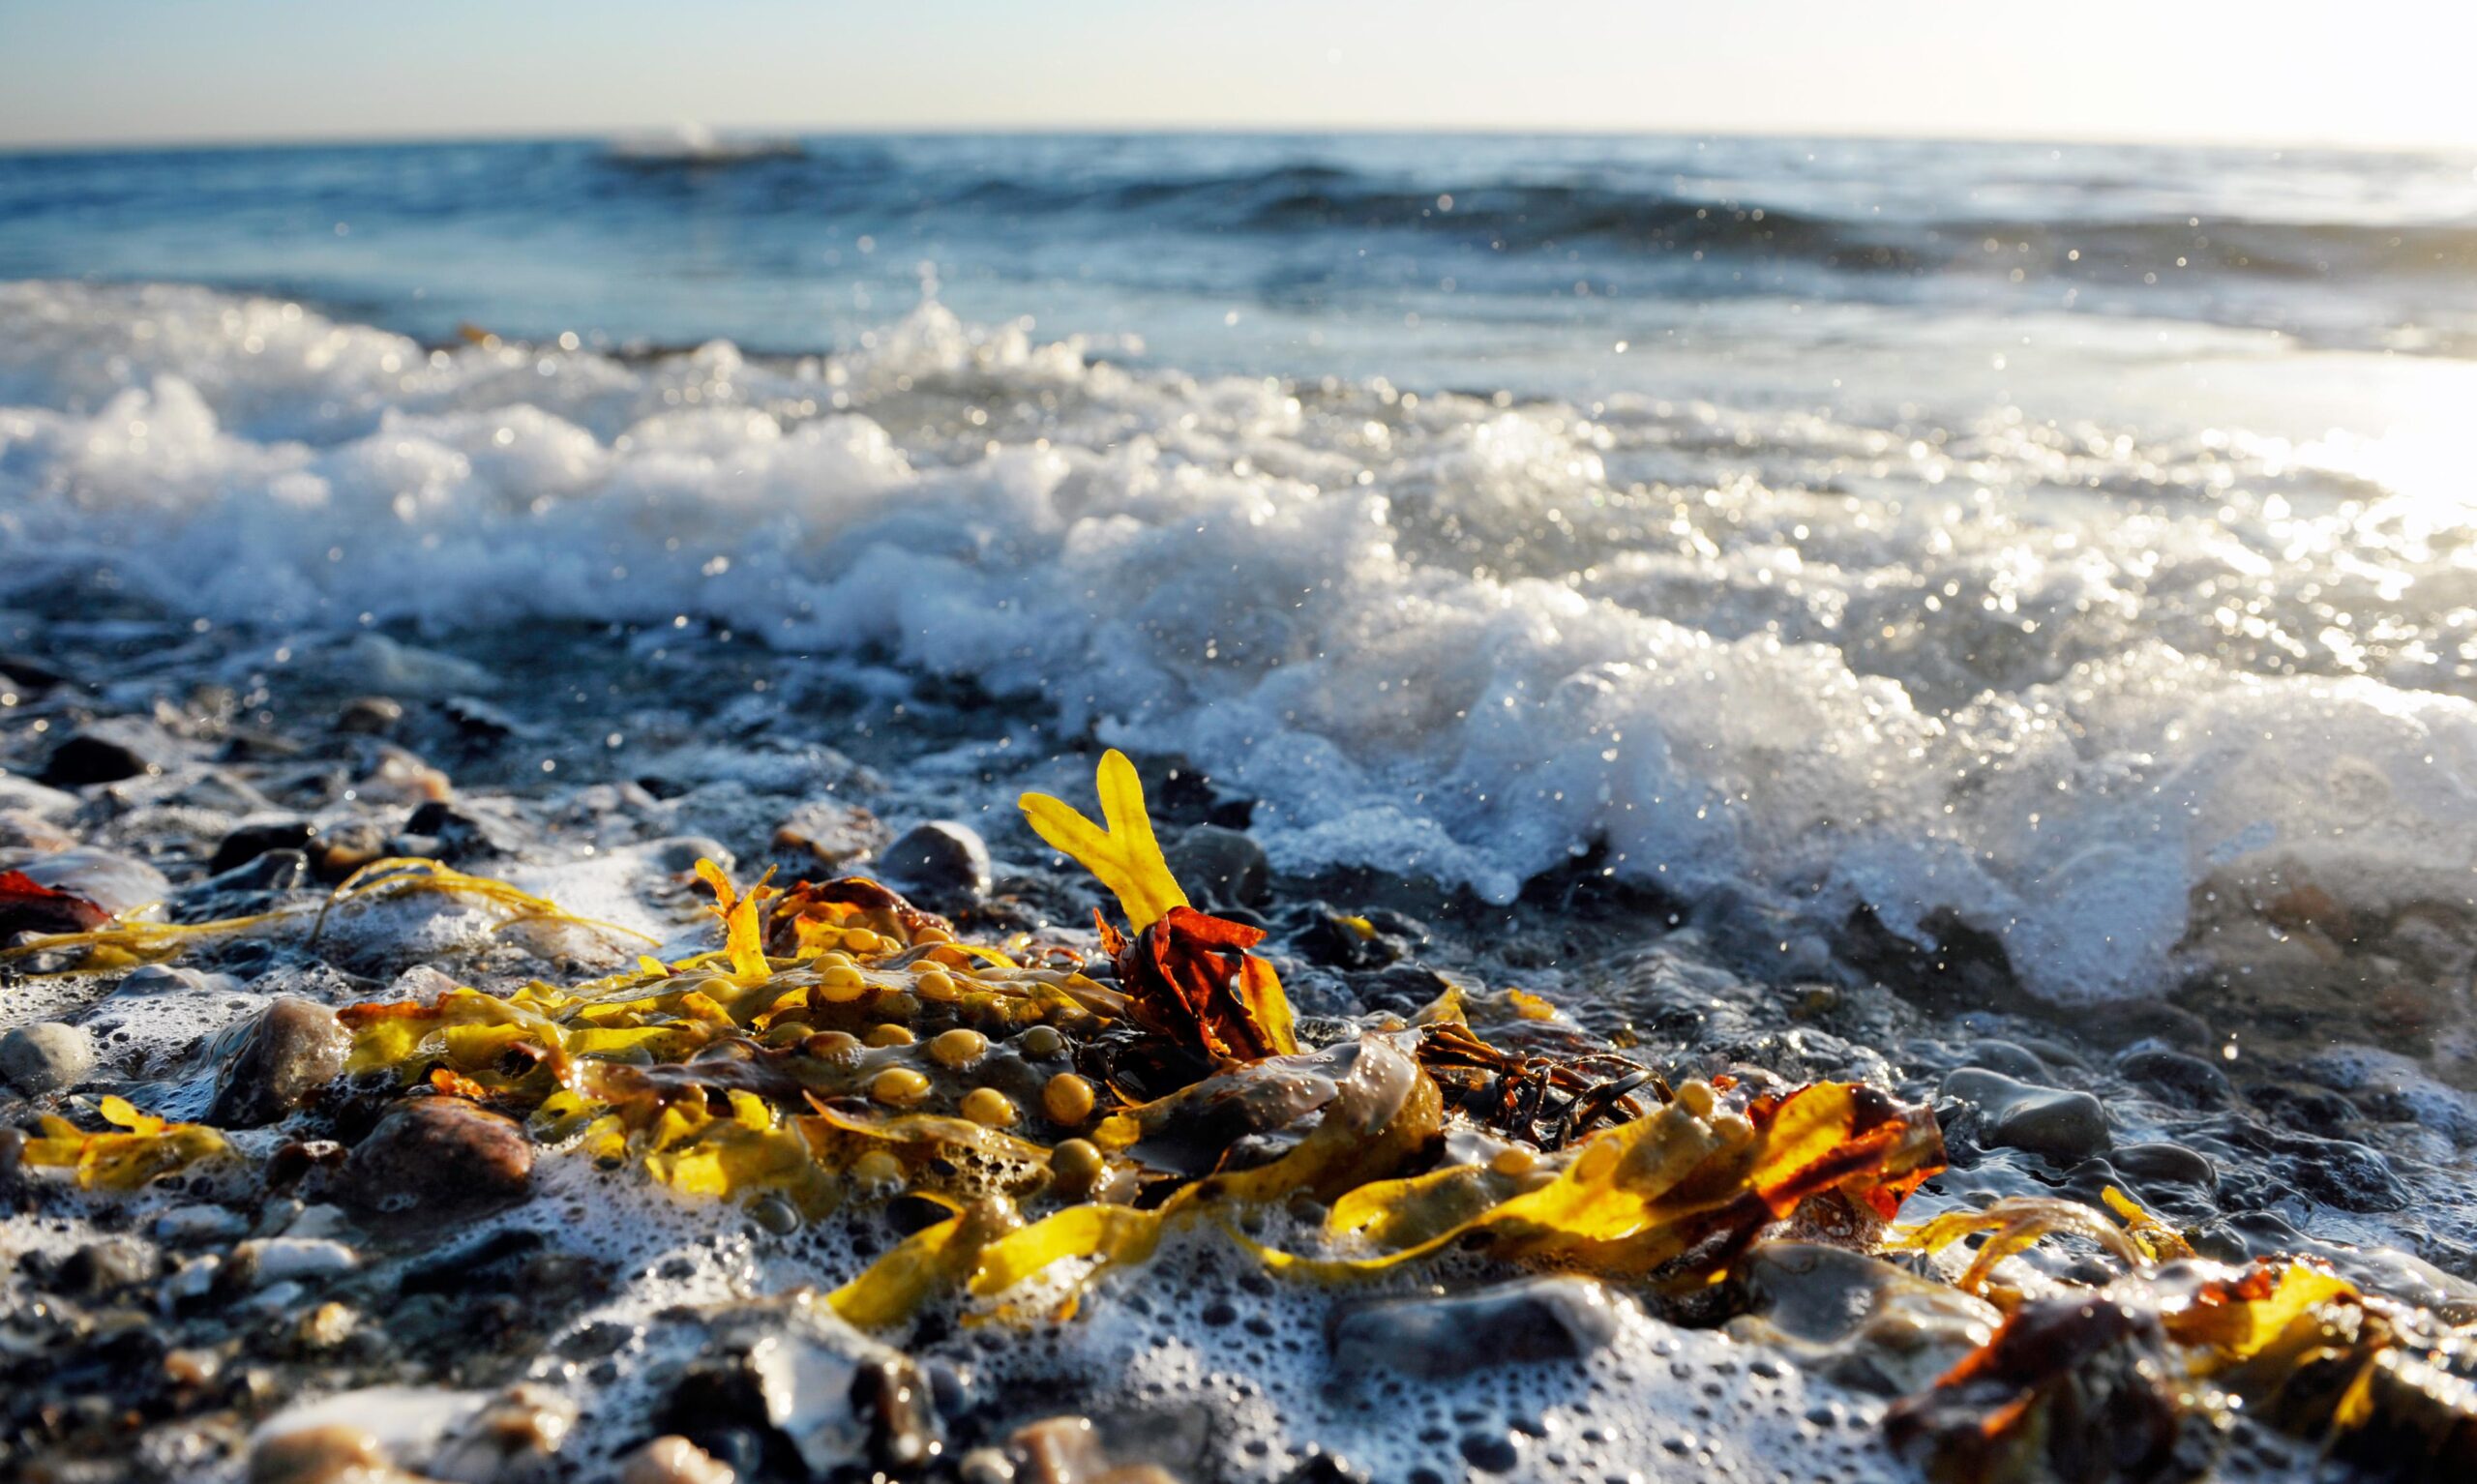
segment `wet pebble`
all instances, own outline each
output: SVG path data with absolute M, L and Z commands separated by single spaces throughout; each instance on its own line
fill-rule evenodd
M 208 972 L 185 966 L 150 965 L 134 969 L 113 987 L 114 995 L 148 996 L 167 994 L 229 994 L 241 989 L 241 981 L 231 975 Z
M 200 1204 L 191 1204 L 172 1207 L 157 1216 L 148 1226 L 148 1231 L 158 1241 L 174 1246 L 198 1246 L 235 1240 L 247 1234 L 250 1223 L 236 1212 L 220 1206 Z
M 36 778 L 43 784 L 67 789 L 118 782 L 163 772 L 168 755 L 160 738 L 149 736 L 134 725 L 103 723 L 65 735 L 51 750 Z
M 1423 1378 L 1450 1377 L 1487 1366 L 1583 1357 L 1610 1344 L 1621 1332 L 1629 1304 L 1596 1279 L 1557 1275 L 1520 1280 L 1467 1294 L 1380 1301 L 1338 1313 L 1328 1327 L 1334 1367 L 1343 1374 L 1382 1369 Z M 1469 1343 L 1474 1336 L 1486 1336 L 1484 1346 Z
M 2094 1095 L 2031 1084 L 1985 1069 L 1966 1068 L 1947 1076 L 1942 1085 L 1943 1095 L 1976 1105 L 1982 1115 L 1981 1139 L 1985 1144 L 2019 1148 L 2066 1166 L 2107 1149 L 2110 1140 L 2104 1111 Z
M 411 851 L 454 866 L 516 853 L 522 845 L 516 830 L 476 808 L 459 808 L 436 799 L 416 806 L 403 829 L 416 842 L 428 842 L 426 846 Z
M 364 1210 L 392 1214 L 463 1211 L 523 1198 L 528 1193 L 534 1153 L 530 1140 L 514 1120 L 456 1098 L 427 1097 L 400 1103 L 348 1156 L 343 1195 Z
M 209 876 L 219 876 L 275 850 L 306 851 L 316 831 L 307 819 L 284 819 L 245 823 L 223 836 L 208 863 Z
M 310 858 L 303 850 L 284 848 L 264 851 L 184 891 L 184 899 L 224 894 L 259 896 L 299 890 L 308 884 L 311 875 Z
M 48 852 L 71 848 L 76 844 L 76 838 L 30 810 L 15 808 L 0 808 L 0 849 L 42 851 Z
M 1270 897 L 1270 866 L 1264 848 L 1243 832 L 1207 823 L 1188 830 L 1167 853 L 1173 873 L 1191 889 L 1199 889 L 1213 905 L 1261 907 Z
M 248 1484 L 346 1484 L 402 1477 L 390 1467 L 376 1437 L 351 1424 L 339 1423 L 292 1430 L 260 1439 L 250 1451 Z
M 883 853 L 878 865 L 888 877 L 935 902 L 956 899 L 975 899 L 988 893 L 991 883 L 991 860 L 986 845 L 977 832 L 956 821 L 940 820 L 919 824 L 899 837 Z
M 693 871 L 700 859 L 712 860 L 728 874 L 736 870 L 736 860 L 732 852 L 712 837 L 700 835 L 683 835 L 651 842 L 642 847 L 646 859 L 658 870 L 668 875 L 683 876 Z
M 2024 1082 L 2035 1083 L 2050 1075 L 2047 1066 L 2036 1054 L 2014 1042 L 2000 1039 L 1987 1039 L 1977 1042 L 1971 1047 L 1965 1066 L 1986 1070 Z
M 404 712 L 401 702 L 382 695 L 371 695 L 350 698 L 340 708 L 336 722 L 336 730 L 350 734 L 383 735 L 389 733 L 402 722 Z
M 26 1096 L 38 1096 L 73 1087 L 92 1070 L 98 1057 L 92 1037 L 82 1028 L 54 1021 L 16 1027 L 0 1036 L 0 1079 Z
M 61 1262 L 56 1281 L 70 1291 L 93 1295 L 111 1293 L 153 1279 L 162 1269 L 162 1256 L 152 1245 L 134 1236 L 110 1236 L 79 1247 Z
M 685 1438 L 671 1434 L 654 1439 L 623 1461 L 618 1473 L 618 1484 L 734 1484 L 735 1471 Z
M 2222 1069 L 2199 1057 L 2172 1050 L 2152 1048 L 2131 1052 L 2118 1060 L 2117 1069 L 2127 1080 L 2146 1087 L 2176 1106 L 2205 1111 L 2223 1108 L 2235 1101 L 2235 1089 Z
M 443 1446 L 424 1471 L 446 1484 L 545 1484 L 558 1476 L 556 1456 L 577 1423 L 580 1410 L 575 1402 L 544 1386 L 522 1382 L 487 1405 Z
M 242 1028 L 232 1049 L 224 1054 L 208 1121 L 224 1127 L 256 1127 L 281 1118 L 343 1072 L 352 1040 L 333 1010 L 304 997 L 279 996 Z
M 2218 1182 L 2217 1170 L 2207 1156 L 2179 1144 L 2164 1141 L 2129 1144 L 2116 1148 L 2108 1157 L 2117 1170 L 2137 1180 L 2167 1182 L 2193 1186 L 2206 1190 L 2215 1188 Z
M 254 1239 L 240 1243 L 233 1252 L 231 1268 L 241 1286 L 262 1290 L 278 1284 L 322 1281 L 356 1270 L 361 1263 L 357 1252 L 340 1241 L 315 1237 L 284 1236 Z

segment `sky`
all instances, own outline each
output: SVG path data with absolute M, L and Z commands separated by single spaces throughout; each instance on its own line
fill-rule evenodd
M 2477 145 L 2477 13 L 2440 0 L 2083 0 L 2066 6 L 2005 0 L 1636 0 L 1623 4 L 1507 0 L 439 0 L 416 6 L 331 0 L 0 0 L 0 145 L 609 134 L 696 122 L 724 129 L 1420 128 L 1864 134 L 2388 145 Z

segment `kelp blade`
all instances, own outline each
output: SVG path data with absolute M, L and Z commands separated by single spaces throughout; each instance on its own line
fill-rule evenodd
M 1061 800 L 1036 792 L 1025 792 L 1018 801 L 1030 824 L 1043 840 L 1080 863 L 1117 896 L 1133 931 L 1140 933 L 1177 906 L 1188 906 L 1188 900 L 1170 871 L 1155 836 L 1135 767 L 1123 754 L 1114 749 L 1105 754 L 1097 769 L 1096 784 L 1106 829 Z

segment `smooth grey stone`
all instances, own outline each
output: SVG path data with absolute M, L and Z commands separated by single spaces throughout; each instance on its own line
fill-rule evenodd
M 39 884 L 89 899 L 115 915 L 159 903 L 171 893 L 170 883 L 164 874 L 144 861 L 104 849 L 83 846 L 36 856 L 15 867 Z
M 228 994 L 241 989 L 241 981 L 234 976 L 169 965 L 146 965 L 132 970 L 114 986 L 115 995 L 147 996 L 169 994 Z
M 2014 1042 L 1997 1039 L 1978 1041 L 1970 1049 L 1965 1066 L 1990 1070 L 2014 1079 L 2036 1082 L 2049 1075 L 2048 1067 L 2036 1054 Z
M 1173 873 L 1187 889 L 1198 891 L 1216 905 L 1256 906 L 1270 899 L 1270 867 L 1265 851 L 1250 836 L 1238 831 L 1209 824 L 1189 829 L 1166 854 Z
M 1337 1314 L 1327 1326 L 1334 1368 L 1343 1373 L 1385 1370 L 1432 1380 L 1491 1366 L 1585 1357 L 1612 1343 L 1623 1329 L 1628 1301 L 1597 1280 L 1565 1274 L 1523 1279 L 1467 1294 L 1378 1301 Z
M 2156 1142 L 2128 1144 L 2112 1151 L 2108 1160 L 2118 1171 L 2138 1180 L 2179 1183 L 2208 1190 L 2217 1188 L 2217 1169 L 2206 1155 L 2173 1143 Z
M 2059 1165 L 2071 1165 L 2108 1148 L 2111 1142 L 2103 1106 L 2090 1094 L 2039 1086 L 1985 1069 L 1966 1068 L 1948 1075 L 1942 1085 L 1943 1095 L 1976 1104 L 1982 1113 L 1981 1140 L 1985 1144 L 2018 1148 L 2040 1155 Z
M 28 1097 L 73 1087 L 91 1071 L 97 1059 L 93 1039 L 84 1029 L 61 1023 L 41 1023 L 15 1028 L 0 1036 L 0 1078 Z
M 938 820 L 917 825 L 897 839 L 880 856 L 878 867 L 885 876 L 906 886 L 916 888 L 933 897 L 980 897 L 991 888 L 991 863 L 986 844 L 975 830 L 955 821 Z
M 2168 1049 L 2153 1048 L 2131 1052 L 2117 1060 L 2117 1070 L 2124 1078 L 2155 1091 L 2170 1103 L 2186 1108 L 2206 1111 L 2224 1107 L 2235 1101 L 2235 1089 L 2221 1068 L 2200 1057 Z

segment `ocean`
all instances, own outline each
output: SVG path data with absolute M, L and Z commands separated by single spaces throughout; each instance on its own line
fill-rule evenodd
M 1855 916 L 1914 943 L 1991 943 L 2033 993 L 2060 1003 L 2152 996 L 2287 941 L 2281 902 L 2309 887 L 2371 923 L 2477 912 L 2477 568 L 2463 444 L 2477 374 L 2477 157 L 2286 151 L 1682 136 L 821 136 L 728 149 L 584 140 L 0 155 L 0 600 L 32 611 L 81 573 L 280 650 L 373 626 L 413 638 L 557 620 L 731 628 L 796 666 L 861 665 L 967 682 L 1043 732 L 1179 755 L 1257 803 L 1254 831 L 1286 872 L 1372 866 L 1506 902 L 1546 873 L 1587 868 L 1760 928 L 1794 964 L 1828 957 Z

